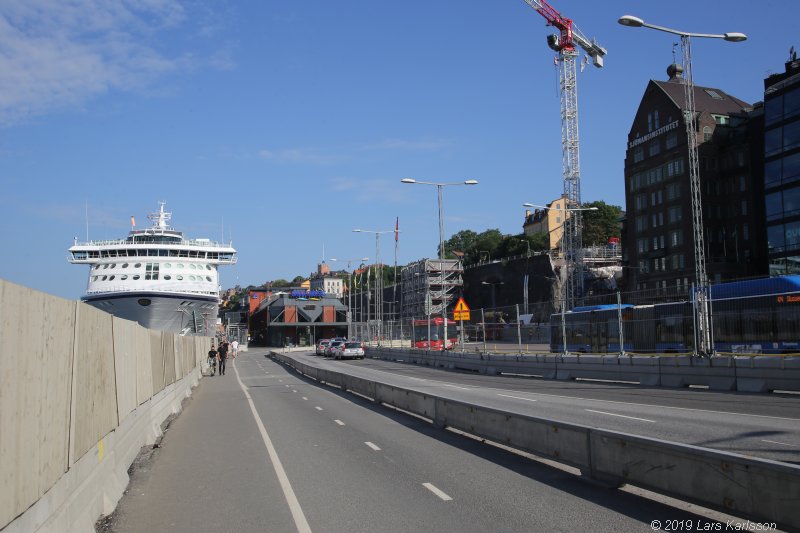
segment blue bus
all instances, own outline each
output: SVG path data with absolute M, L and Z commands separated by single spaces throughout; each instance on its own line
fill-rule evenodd
M 800 353 L 800 275 L 722 283 L 710 287 L 710 304 L 713 326 L 714 350 L 721 353 L 768 354 L 787 354 Z M 690 300 L 652 305 L 622 305 L 621 314 L 623 326 L 624 351 L 635 353 L 693 353 L 695 344 L 693 304 Z M 567 351 L 581 353 L 620 353 L 618 305 L 598 305 L 576 308 L 564 314 Z M 565 349 L 562 334 L 562 314 L 553 314 L 551 318 L 551 352 L 561 352 Z

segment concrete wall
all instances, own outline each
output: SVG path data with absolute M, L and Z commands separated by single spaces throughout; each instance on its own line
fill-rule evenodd
M 146 330 L 135 323 L 115 318 L 86 304 L 62 299 L 0 280 L 0 360 L 4 366 L 0 376 L 0 529 L 5 532 L 93 530 L 94 521 L 115 506 L 127 483 L 127 469 L 142 446 L 153 442 L 163 419 L 180 408 L 180 403 L 200 377 L 198 360 L 208 350 L 210 338 L 181 338 L 171 334 Z

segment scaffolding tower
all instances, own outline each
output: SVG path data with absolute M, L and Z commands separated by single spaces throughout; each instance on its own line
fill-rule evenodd
M 424 317 L 428 315 L 442 316 L 460 293 L 463 286 L 463 267 L 461 261 L 457 259 L 422 259 L 403 268 L 401 275 L 402 287 L 401 318 L 405 320 Z

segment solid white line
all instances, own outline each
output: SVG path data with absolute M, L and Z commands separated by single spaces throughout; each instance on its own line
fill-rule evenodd
M 498 396 L 523 400 L 534 402 L 538 401 L 539 400 L 527 398 L 515 396 L 508 395 L 502 394 L 498 394 Z
M 585 411 L 613 416 L 626 418 L 653 423 L 657 421 L 652 420 L 623 415 L 594 410 L 589 409 L 585 409 Z
M 793 444 L 779 442 L 775 441 L 767 440 L 762 439 L 762 442 L 770 443 L 772 444 L 776 444 L 793 447 L 797 447 L 797 445 Z
M 317 406 L 315 406 L 315 409 L 319 411 L 322 411 L 323 409 L 321 407 Z
M 345 426 L 345 423 L 340 420 L 336 419 L 335 421 L 334 419 L 334 422 L 341 426 Z
M 373 443 L 371 442 L 366 441 L 368 442 L 365 442 L 366 445 L 375 451 L 379 451 L 382 449 Z
M 272 442 L 258 413 L 247 389 L 240 378 L 238 370 L 235 364 L 233 365 L 237 378 L 237 380 L 247 399 L 252 413 L 262 438 L 288 504 L 297 529 L 299 533 L 311 533 L 311 529 L 309 525 L 293 489 Z
M 430 483 L 423 483 L 422 485 L 436 495 L 441 499 L 445 501 L 449 501 L 453 499 L 448 495 Z

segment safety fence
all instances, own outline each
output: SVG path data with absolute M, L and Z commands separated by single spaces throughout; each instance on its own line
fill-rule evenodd
M 0 359 L 4 368 L 0 375 L 0 527 L 6 532 L 93 530 L 95 519 L 112 511 L 127 485 L 127 470 L 143 445 L 152 444 L 161 432 L 160 426 L 166 417 L 180 409 L 180 403 L 200 377 L 200 365 L 210 345 L 210 337 L 186 337 L 146 329 L 133 322 L 123 320 L 79 302 L 65 300 L 0 280 Z

